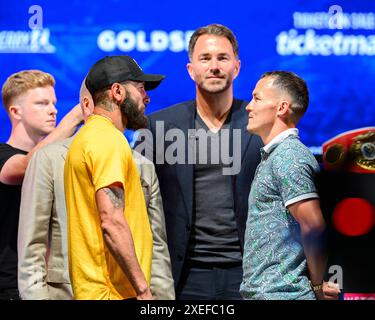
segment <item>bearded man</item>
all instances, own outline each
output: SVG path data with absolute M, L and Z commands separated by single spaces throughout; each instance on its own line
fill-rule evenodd
M 146 91 L 156 88 L 165 76 L 145 74 L 131 56 L 110 56 L 100 60 L 93 65 L 86 78 L 86 86 L 93 98 L 94 111 L 73 140 L 65 161 L 64 180 L 68 222 L 68 241 L 69 271 L 75 299 L 101 299 L 106 300 L 135 299 L 152 299 L 150 288 L 152 249 L 152 236 L 139 174 L 129 145 L 123 134 L 126 128 L 135 129 L 146 127 L 147 119 L 144 115 L 144 110 L 149 98 Z

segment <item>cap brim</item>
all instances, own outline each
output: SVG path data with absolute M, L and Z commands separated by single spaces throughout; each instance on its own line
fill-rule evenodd
M 141 81 L 145 83 L 145 90 L 147 91 L 152 90 L 158 87 L 161 82 L 165 77 L 164 75 L 150 74 L 145 74 L 141 75 L 133 80 L 140 81 Z

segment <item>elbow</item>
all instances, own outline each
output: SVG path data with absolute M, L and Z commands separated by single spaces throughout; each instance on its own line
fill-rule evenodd
M 315 220 L 317 221 L 313 221 L 301 225 L 301 232 L 303 236 L 314 237 L 318 237 L 322 236 L 325 232 L 326 228 L 326 224 L 325 224 L 324 220 Z
M 114 233 L 121 232 L 123 232 L 124 228 L 124 217 L 116 215 L 113 214 L 105 211 L 101 211 L 100 213 L 101 217 L 101 227 L 104 234 L 105 235 L 110 235 Z
M 101 213 L 100 211 L 101 221 L 101 228 L 103 232 L 104 236 L 105 235 L 111 234 L 111 230 L 113 229 L 113 222 L 109 214 L 104 211 L 102 211 Z

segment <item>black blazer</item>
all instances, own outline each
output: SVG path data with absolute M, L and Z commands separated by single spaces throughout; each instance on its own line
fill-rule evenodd
M 174 141 L 165 141 L 164 135 L 156 132 L 156 121 L 163 121 L 164 133 L 170 129 L 177 128 L 184 132 L 185 163 L 187 163 L 188 151 L 194 138 L 188 135 L 188 129 L 195 129 L 196 100 L 191 100 L 173 106 L 154 113 L 148 116 L 150 129 L 153 136 L 153 145 L 152 160 L 155 164 L 157 174 L 159 181 L 165 215 L 167 235 L 172 267 L 172 271 L 176 288 L 179 282 L 189 242 L 193 211 L 193 182 L 194 164 L 169 164 L 165 161 L 164 152 Z M 241 248 L 243 247 L 248 207 L 248 196 L 256 168 L 260 160 L 260 149 L 263 145 L 259 137 L 248 133 L 246 129 L 249 115 L 245 109 L 247 102 L 235 99 L 232 106 L 231 123 L 231 129 L 241 129 L 241 171 L 236 175 L 232 176 L 234 208 Z M 158 163 L 157 159 L 164 159 L 164 163 Z M 138 141 L 136 146 L 143 142 Z

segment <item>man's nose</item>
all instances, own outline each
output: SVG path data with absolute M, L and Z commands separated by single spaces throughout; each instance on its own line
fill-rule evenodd
M 213 58 L 212 60 L 211 58 L 210 64 L 210 68 L 211 72 L 217 73 L 220 72 L 219 67 L 219 65 L 217 59 Z
M 58 112 L 54 103 L 50 103 L 49 106 L 49 111 L 48 109 L 49 114 L 51 114 L 56 115 L 57 113 Z
M 144 99 L 143 100 L 145 105 L 149 104 L 150 102 L 150 98 L 146 92 L 145 91 Z
M 247 110 L 245 111 L 251 112 L 249 111 L 253 110 L 253 105 L 252 107 L 253 100 L 253 98 L 248 104 L 245 109 Z

